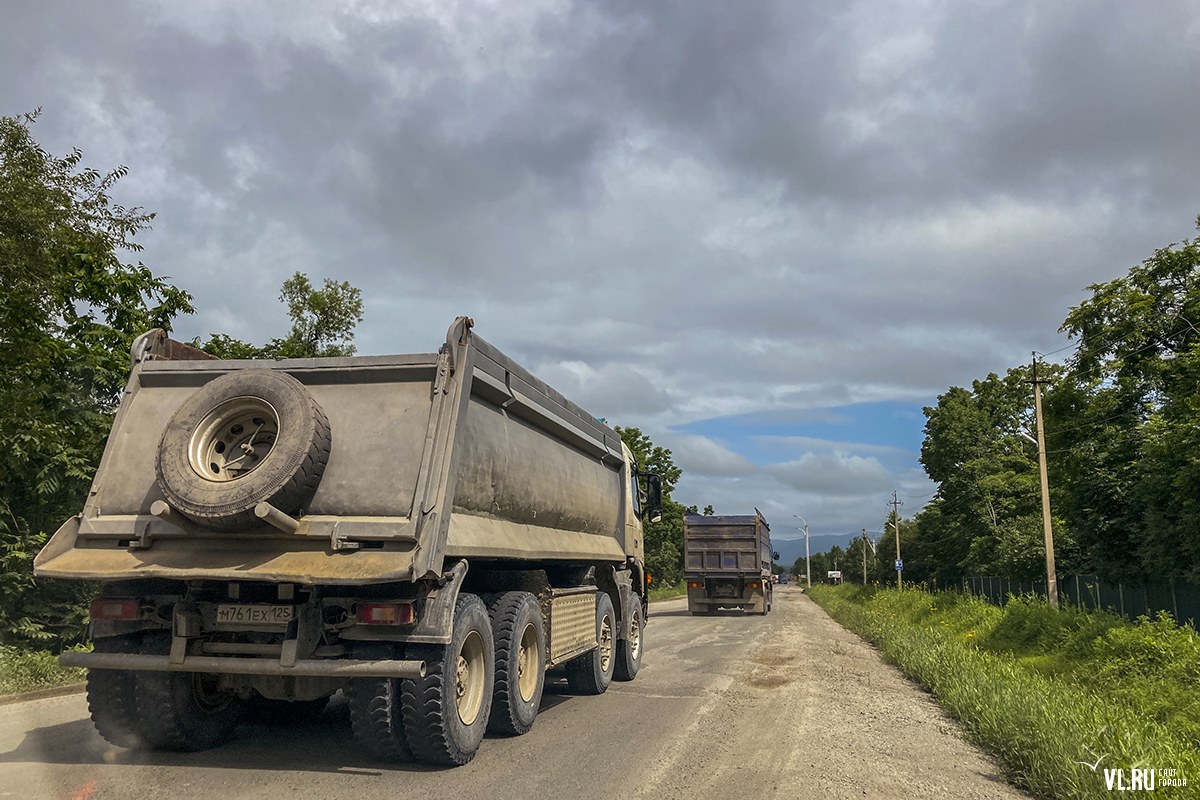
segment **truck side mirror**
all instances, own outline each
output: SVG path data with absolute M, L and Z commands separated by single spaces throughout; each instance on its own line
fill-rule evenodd
M 777 551 L 773 551 L 772 555 L 772 559 L 773 561 L 778 562 L 780 558 L 780 553 Z
M 654 473 L 647 473 L 647 480 L 648 497 L 646 505 L 647 516 L 651 522 L 661 522 L 662 518 L 662 490 L 661 477 Z

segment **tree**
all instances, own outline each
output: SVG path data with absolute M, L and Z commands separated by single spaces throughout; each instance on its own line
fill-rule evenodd
M 202 344 L 198 337 L 190 343 L 220 358 L 235 359 L 263 358 L 272 359 L 352 356 L 357 351 L 352 342 L 354 329 L 363 318 L 361 291 L 346 282 L 338 282 L 325 278 L 322 289 L 315 289 L 305 274 L 298 272 L 283 282 L 279 299 L 286 304 L 293 325 L 286 338 L 271 340 L 266 346 L 258 347 L 224 334 L 211 334 L 208 341 Z
M 682 472 L 673 462 L 671 451 L 653 444 L 649 437 L 637 428 L 616 426 L 615 429 L 631 452 L 639 470 L 656 472 L 662 480 L 662 520 L 657 523 L 644 521 L 644 539 L 647 569 L 659 585 L 674 585 L 683 580 L 683 523 L 686 510 L 684 506 L 676 502 L 671 496 Z
M 1109 580 L 1142 581 L 1165 575 L 1182 575 L 1200 582 L 1200 511 L 1194 488 L 1200 476 L 1200 433 L 1195 422 L 1200 396 L 1200 240 L 1185 240 L 1159 249 L 1123 277 L 1089 287 L 1093 295 L 1071 311 L 1061 329 L 1079 341 L 1061 389 L 1048 405 L 1048 449 L 1061 451 L 1059 458 L 1067 477 L 1065 512 L 1087 549 L 1090 568 Z
M 966 574 L 998 574 L 1031 580 L 1044 575 L 1044 551 L 1036 445 L 1025 438 L 1034 426 L 1029 366 L 1010 369 L 1003 378 L 993 373 L 981 381 L 974 381 L 970 391 L 954 386 L 938 398 L 937 406 L 923 409 L 927 420 L 920 459 L 930 478 L 939 484 L 935 498 L 917 518 L 917 530 L 911 545 L 905 544 L 902 525 L 902 547 L 915 570 L 914 579 L 952 580 Z M 1075 566 L 1072 536 L 1060 521 L 1056 535 L 1060 570 Z M 1058 376 L 1062 370 L 1052 365 L 1041 368 L 1040 378 Z M 1053 491 L 1062 489 L 1057 482 L 1052 482 Z
M 144 267 L 123 262 L 122 255 L 142 250 L 132 237 L 147 228 L 155 215 L 114 203 L 109 193 L 127 170 L 123 166 L 104 174 L 83 166 L 80 150 L 59 158 L 42 149 L 31 134 L 38 113 L 0 118 L 0 294 L 0 358 L 6 376 L 0 387 L 0 638 L 58 645 L 81 635 L 87 612 L 80 607 L 90 589 L 85 584 L 34 580 L 31 561 L 48 536 L 81 508 L 129 372 L 129 351 L 133 338 L 153 326 L 169 330 L 176 315 L 193 312 L 190 295 Z

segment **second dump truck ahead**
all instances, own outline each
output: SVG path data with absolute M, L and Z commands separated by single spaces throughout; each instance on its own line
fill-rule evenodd
M 684 525 L 685 579 L 688 589 L 688 609 L 694 615 L 709 615 L 723 608 L 740 608 L 752 613 L 765 614 L 770 610 L 772 597 L 771 562 L 776 555 L 771 550 L 769 526 L 757 509 L 753 516 L 714 516 L 686 515 Z

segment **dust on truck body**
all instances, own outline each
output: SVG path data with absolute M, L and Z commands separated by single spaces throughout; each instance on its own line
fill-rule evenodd
M 473 333 L 471 319 L 459 317 L 437 354 L 264 361 L 221 361 L 151 331 L 134 341 L 132 372 L 84 510 L 61 527 L 34 561 L 37 576 L 104 582 L 90 613 L 94 653 L 63 653 L 62 664 L 89 668 L 88 699 L 94 723 L 106 740 L 121 746 L 197 751 L 227 739 L 249 709 L 297 719 L 318 713 L 336 690 L 346 693 L 356 742 L 375 757 L 459 765 L 471 759 L 486 732 L 526 733 L 539 710 L 546 669 L 563 664 L 574 691 L 599 695 L 613 678 L 632 681 L 640 666 L 647 607 L 642 516 L 657 517 L 658 476 L 642 474 L 618 435 Z
M 752 613 L 765 614 L 770 610 L 772 598 L 771 561 L 776 555 L 772 553 L 768 523 L 757 510 L 754 516 L 704 516 L 688 513 L 684 520 L 684 562 L 689 611 L 694 615 L 709 615 L 723 608 L 740 608 Z

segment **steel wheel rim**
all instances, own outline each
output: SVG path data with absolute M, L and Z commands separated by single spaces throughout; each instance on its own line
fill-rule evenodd
M 483 639 L 477 631 L 471 631 L 465 639 L 457 657 L 457 667 L 455 677 L 456 708 L 460 719 L 464 725 L 471 725 L 478 717 L 483 704 L 485 677 L 485 651 Z
M 632 659 L 636 661 L 640 657 L 641 639 L 641 612 L 635 610 L 631 625 L 629 646 Z
M 525 703 L 531 701 L 537 688 L 540 651 L 536 628 L 530 623 L 523 629 L 519 643 L 518 654 L 518 685 L 520 696 Z
M 602 672 L 607 673 L 612 665 L 612 653 L 613 647 L 612 624 L 611 617 L 607 614 L 602 618 L 599 640 L 600 665 Z
M 227 707 L 232 701 L 232 695 L 221 688 L 219 675 L 204 673 L 191 673 L 191 686 L 193 699 L 197 708 L 203 712 L 209 714 L 216 713 Z
M 259 397 L 244 396 L 230 399 L 218 405 L 207 414 L 193 432 L 188 444 L 188 459 L 191 467 L 202 479 L 217 483 L 227 483 L 248 475 L 264 463 L 273 450 L 280 426 L 278 414 L 271 404 Z

